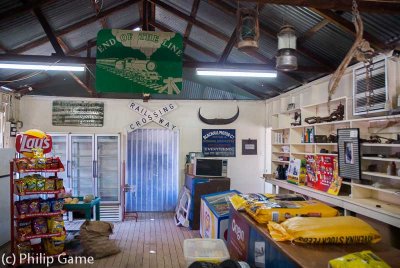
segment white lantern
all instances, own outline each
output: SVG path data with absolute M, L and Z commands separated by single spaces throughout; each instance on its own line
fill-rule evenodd
M 286 71 L 297 70 L 297 58 L 295 54 L 296 48 L 296 41 L 297 37 L 296 36 L 294 27 L 290 25 L 285 25 L 281 27 L 280 31 L 277 36 L 278 38 L 278 54 L 276 62 L 276 68 L 279 70 Z
M 258 14 L 257 10 L 243 8 L 239 8 L 237 14 L 238 18 L 238 22 L 237 37 L 238 42 L 237 44 L 239 49 L 258 48 L 259 32 L 259 27 Z

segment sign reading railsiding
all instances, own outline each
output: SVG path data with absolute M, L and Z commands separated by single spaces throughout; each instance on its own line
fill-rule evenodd
M 68 126 L 91 127 L 102 127 L 104 119 L 104 102 L 84 101 L 53 101 L 52 114 L 52 124 L 55 126 Z
M 97 92 L 149 93 L 179 94 L 182 89 L 182 69 L 183 41 L 182 37 L 179 33 L 169 32 L 159 32 L 137 31 L 114 29 L 103 29 L 98 32 L 97 39 L 96 66 L 96 88 Z
M 205 157 L 236 157 L 236 138 L 234 129 L 202 129 L 202 152 Z

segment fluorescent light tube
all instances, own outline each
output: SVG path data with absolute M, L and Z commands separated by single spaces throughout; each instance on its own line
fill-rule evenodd
M 232 69 L 202 68 L 198 68 L 196 69 L 197 75 L 219 76 L 232 77 L 256 77 L 273 78 L 277 77 L 277 72 L 272 70 L 250 70 Z
M 5 86 L 1 86 L 0 88 L 4 90 L 4 91 L 13 92 L 14 92 L 14 90 Z
M 17 69 L 36 70 L 47 70 L 66 71 L 83 71 L 86 69 L 82 66 L 76 66 L 56 65 L 39 65 L 19 64 L 4 64 L 0 63 L 0 68 L 7 69 Z

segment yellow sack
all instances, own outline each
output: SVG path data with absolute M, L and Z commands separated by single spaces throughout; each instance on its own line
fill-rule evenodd
M 242 211 L 244 211 L 248 206 L 252 205 L 265 203 L 269 201 L 270 199 L 279 200 L 296 200 L 300 201 L 300 200 L 304 201 L 305 200 L 304 196 L 297 194 L 270 194 L 264 193 L 266 194 L 254 193 L 250 193 L 246 194 L 237 194 L 230 197 L 230 201 L 235 210 Z
M 358 218 L 350 216 L 341 216 L 332 218 L 327 217 L 323 218 L 308 217 L 296 217 L 288 220 L 280 224 L 271 221 L 268 224 L 268 228 L 273 239 L 277 241 L 289 241 L 301 243 L 316 244 L 362 244 L 375 243 L 379 242 L 381 238 L 379 233 L 368 224 L 362 220 Z
M 372 252 L 369 250 L 365 250 L 367 251 L 358 252 L 346 255 L 329 261 L 329 267 L 332 268 L 390 268 L 390 266 Z
M 270 221 L 278 222 L 282 222 L 286 220 L 297 216 L 306 217 L 331 217 L 338 216 L 339 212 L 335 209 L 325 204 L 315 200 L 303 201 L 283 201 L 269 200 L 271 201 L 261 204 L 251 205 L 246 207 L 246 211 L 253 219 L 259 223 L 267 223 Z

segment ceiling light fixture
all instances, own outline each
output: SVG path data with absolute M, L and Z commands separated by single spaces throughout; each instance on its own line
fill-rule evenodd
M 5 91 L 12 92 L 16 91 L 15 90 L 5 86 L 1 86 L 0 88 Z
M 196 69 L 197 75 L 212 76 L 236 77 L 258 77 L 269 78 L 273 78 L 277 77 L 277 72 L 273 70 L 253 70 L 231 69 L 209 68 L 198 68 Z
M 13 69 L 34 70 L 43 70 L 48 71 L 46 70 L 57 71 L 84 71 L 86 67 L 81 66 L 77 66 L 59 65 L 42 65 L 22 64 L 8 64 L 0 63 L 0 68 L 5 69 Z

